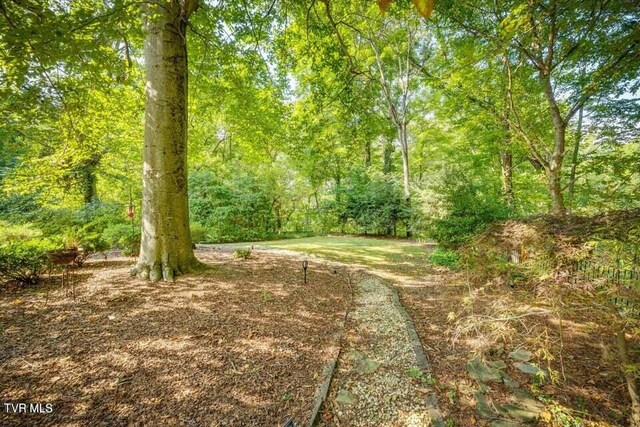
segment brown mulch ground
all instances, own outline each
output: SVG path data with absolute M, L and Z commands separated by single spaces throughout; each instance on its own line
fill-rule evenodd
M 310 261 L 309 284 L 304 286 L 298 258 L 261 253 L 248 260 L 235 260 L 230 253 L 200 252 L 196 256 L 212 268 L 202 273 L 184 277 L 174 283 L 149 283 L 128 276 L 131 260 L 90 261 L 79 272 L 78 297 L 76 301 L 53 287 L 46 300 L 44 289 L 3 291 L 0 295 L 0 387 L 2 402 L 53 403 L 53 412 L 49 414 L 7 414 L 0 407 L 0 425 L 58 425 L 62 426 L 135 425 L 213 426 L 220 425 L 278 425 L 289 415 L 300 425 L 309 417 L 316 388 L 321 384 L 323 367 L 337 352 L 344 314 L 350 299 L 346 278 Z

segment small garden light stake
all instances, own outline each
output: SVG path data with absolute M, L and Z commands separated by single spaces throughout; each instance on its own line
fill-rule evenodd
M 302 261 L 302 266 L 304 273 L 304 284 L 307 284 L 307 274 L 308 262 L 306 259 Z

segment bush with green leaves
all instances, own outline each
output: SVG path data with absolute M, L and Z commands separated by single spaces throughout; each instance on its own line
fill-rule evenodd
M 258 240 L 265 238 L 273 234 L 277 227 L 277 220 L 273 210 L 275 195 L 269 185 L 250 173 L 238 173 L 226 179 L 222 179 L 208 171 L 200 171 L 190 175 L 190 210 L 193 221 L 202 224 L 206 229 L 209 240 L 218 242 Z
M 61 236 L 65 234 L 77 233 L 80 229 L 88 233 L 101 232 L 110 225 L 120 223 L 125 220 L 123 207 L 121 203 L 95 201 L 79 207 L 59 207 L 53 208 L 42 204 L 27 196 L 16 196 L 8 197 L 0 197 L 0 218 L 14 225 L 21 224 L 41 231 L 44 236 Z
M 454 269 L 458 267 L 458 263 L 461 257 L 459 253 L 454 250 L 446 249 L 437 247 L 430 253 L 428 258 L 431 263 L 437 266 L 441 266 L 451 268 L 449 269 Z
M 42 236 L 42 232 L 31 224 L 13 224 L 7 221 L 0 220 L 0 242 L 23 241 L 37 238 Z
M 207 230 L 205 226 L 197 222 L 191 222 L 190 225 L 191 240 L 195 243 L 205 243 L 208 239 L 208 234 Z
M 234 251 L 234 257 L 240 259 L 250 259 L 252 254 L 252 250 L 249 248 L 239 248 Z
M 87 231 L 87 229 L 82 229 L 74 240 L 81 251 L 75 261 L 76 266 L 82 266 L 88 257 L 93 254 L 103 252 L 110 248 L 102 236 L 102 233 L 95 231 Z
M 361 231 L 366 233 L 390 235 L 394 233 L 398 225 L 403 225 L 412 213 L 405 200 L 400 183 L 381 173 L 372 173 L 358 167 L 349 175 L 344 186 L 339 191 L 339 196 L 335 203 L 338 218 L 342 221 L 352 221 Z
M 120 249 L 123 255 L 130 256 L 137 256 L 139 253 L 141 241 L 141 234 L 140 227 L 132 227 L 131 224 L 113 224 L 104 230 L 101 237 L 107 246 L 107 247 L 115 249 Z
M 428 225 L 428 236 L 437 241 L 443 248 L 456 248 L 465 244 L 477 233 L 481 231 L 490 223 L 509 218 L 511 213 L 510 209 L 504 204 L 498 193 L 489 188 L 476 184 L 462 174 L 454 174 L 450 172 L 445 178 L 443 185 L 438 188 L 438 192 L 443 196 L 441 201 L 445 214 L 437 218 L 432 218 Z
M 0 282 L 5 283 L 14 283 L 25 286 L 32 286 L 38 284 L 42 276 L 47 270 L 49 266 L 47 252 L 56 248 L 48 240 L 36 239 L 23 241 L 11 241 L 0 246 Z

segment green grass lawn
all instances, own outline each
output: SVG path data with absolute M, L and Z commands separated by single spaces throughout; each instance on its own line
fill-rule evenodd
M 361 266 L 391 273 L 407 272 L 408 269 L 425 265 L 427 258 L 427 250 L 432 245 L 404 240 L 383 239 L 343 236 L 327 236 L 280 240 L 252 243 L 257 247 L 263 247 L 289 250 L 318 256 L 323 258 Z M 251 245 L 251 242 L 233 245 L 240 247 Z

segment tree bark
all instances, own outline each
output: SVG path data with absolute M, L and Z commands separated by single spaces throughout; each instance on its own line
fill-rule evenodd
M 502 187 L 502 191 L 505 202 L 510 209 L 514 207 L 513 175 L 513 156 L 511 150 L 505 147 L 500 153 L 501 177 Z
M 513 209 L 515 201 L 513 187 L 513 166 L 512 143 L 512 138 L 510 122 L 510 101 L 513 95 L 510 75 L 509 58 L 506 52 L 503 57 L 504 67 L 504 72 L 509 77 L 505 95 L 505 103 L 502 121 L 502 125 L 504 132 L 504 136 L 500 153 L 501 177 L 503 198 L 510 209 Z
M 508 108 L 505 108 L 503 123 L 503 127 L 505 135 L 500 154 L 501 175 L 502 191 L 505 202 L 509 208 L 513 208 L 515 203 L 513 185 L 513 156 L 511 148 L 511 131 L 509 123 L 509 112 Z
M 577 125 L 576 140 L 573 151 L 571 161 L 571 168 L 568 186 L 568 191 L 569 211 L 574 207 L 574 197 L 575 185 L 576 173 L 578 161 L 579 150 L 582 137 L 582 128 L 583 108 L 581 107 L 578 112 L 578 120 Z
M 382 170 L 385 175 L 391 173 L 393 169 L 392 160 L 392 156 L 394 151 L 394 147 L 392 141 L 388 141 L 384 143 L 383 160 L 383 168 Z
M 371 164 L 371 145 L 372 145 L 370 140 L 366 140 L 364 146 L 364 166 L 368 168 Z
M 398 124 L 398 138 L 400 143 L 403 168 L 403 182 L 405 202 L 409 211 L 411 206 L 410 176 L 409 165 L 408 143 L 407 128 L 406 120 Z M 409 217 L 408 216 L 405 223 L 406 227 L 406 237 L 408 238 L 412 236 L 411 226 Z
M 548 163 L 545 168 L 547 175 L 547 185 L 549 193 L 551 197 L 551 213 L 555 215 L 562 215 L 566 214 L 561 182 L 561 173 L 565 152 L 566 125 L 556 102 L 551 81 L 550 76 L 544 72 L 540 72 L 540 79 L 550 111 L 554 129 L 554 145 Z
M 95 171 L 97 165 L 91 162 L 87 162 L 83 167 L 83 200 L 85 204 L 89 204 L 97 200 L 98 200 L 97 189 L 97 179 Z
M 168 280 L 191 269 L 197 262 L 193 253 L 189 224 L 187 181 L 187 87 L 188 68 L 187 61 L 186 30 L 189 16 L 197 8 L 197 0 L 154 0 L 147 3 L 143 10 L 146 35 L 144 50 L 146 69 L 146 91 L 145 132 L 143 152 L 142 236 L 140 255 L 134 272 L 142 278 L 157 281 L 161 279 Z

